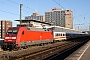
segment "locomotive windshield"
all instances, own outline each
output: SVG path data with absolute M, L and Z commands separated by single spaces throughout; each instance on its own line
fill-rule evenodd
M 8 30 L 7 34 L 17 34 L 18 30 Z

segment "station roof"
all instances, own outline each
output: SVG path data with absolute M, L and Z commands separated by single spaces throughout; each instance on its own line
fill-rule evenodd
M 22 22 L 30 22 L 31 21 L 41 23 L 51 25 L 50 23 L 38 21 L 39 20 L 22 20 Z M 20 20 L 16 20 L 14 21 L 19 21 L 20 23 Z

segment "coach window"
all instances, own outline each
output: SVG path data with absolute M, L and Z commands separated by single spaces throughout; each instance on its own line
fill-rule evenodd
M 58 36 L 58 34 L 55 35 Z
M 60 35 L 61 37 L 61 32 Z
M 61 35 L 62 37 L 62 34 Z
M 22 35 L 24 35 L 24 31 L 22 31 Z
M 59 35 L 60 37 L 60 34 Z
M 64 34 L 63 35 L 64 37 Z
M 55 36 L 57 35 L 56 33 Z
M 58 37 L 58 32 L 57 35 Z

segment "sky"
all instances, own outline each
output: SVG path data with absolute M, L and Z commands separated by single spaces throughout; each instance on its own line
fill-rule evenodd
M 0 0 L 0 20 L 9 20 L 13 22 L 13 26 L 17 26 L 15 25 L 20 23 L 13 20 L 17 20 L 20 19 L 20 4 L 23 4 L 22 9 L 22 19 L 26 18 L 24 17 L 26 16 L 28 16 L 33 15 L 31 14 L 37 11 L 40 15 L 45 15 L 45 11 L 51 10 L 53 8 L 63 8 L 64 10 L 71 9 L 73 12 L 73 25 L 74 29 L 79 30 L 89 30 L 90 20 L 90 0 Z

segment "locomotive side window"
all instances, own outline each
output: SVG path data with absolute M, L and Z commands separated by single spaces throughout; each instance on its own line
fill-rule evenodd
M 49 31 L 49 29 L 46 30 Z
M 22 31 L 22 35 L 24 35 L 24 31 Z
M 46 31 L 46 30 L 45 29 L 45 31 Z

